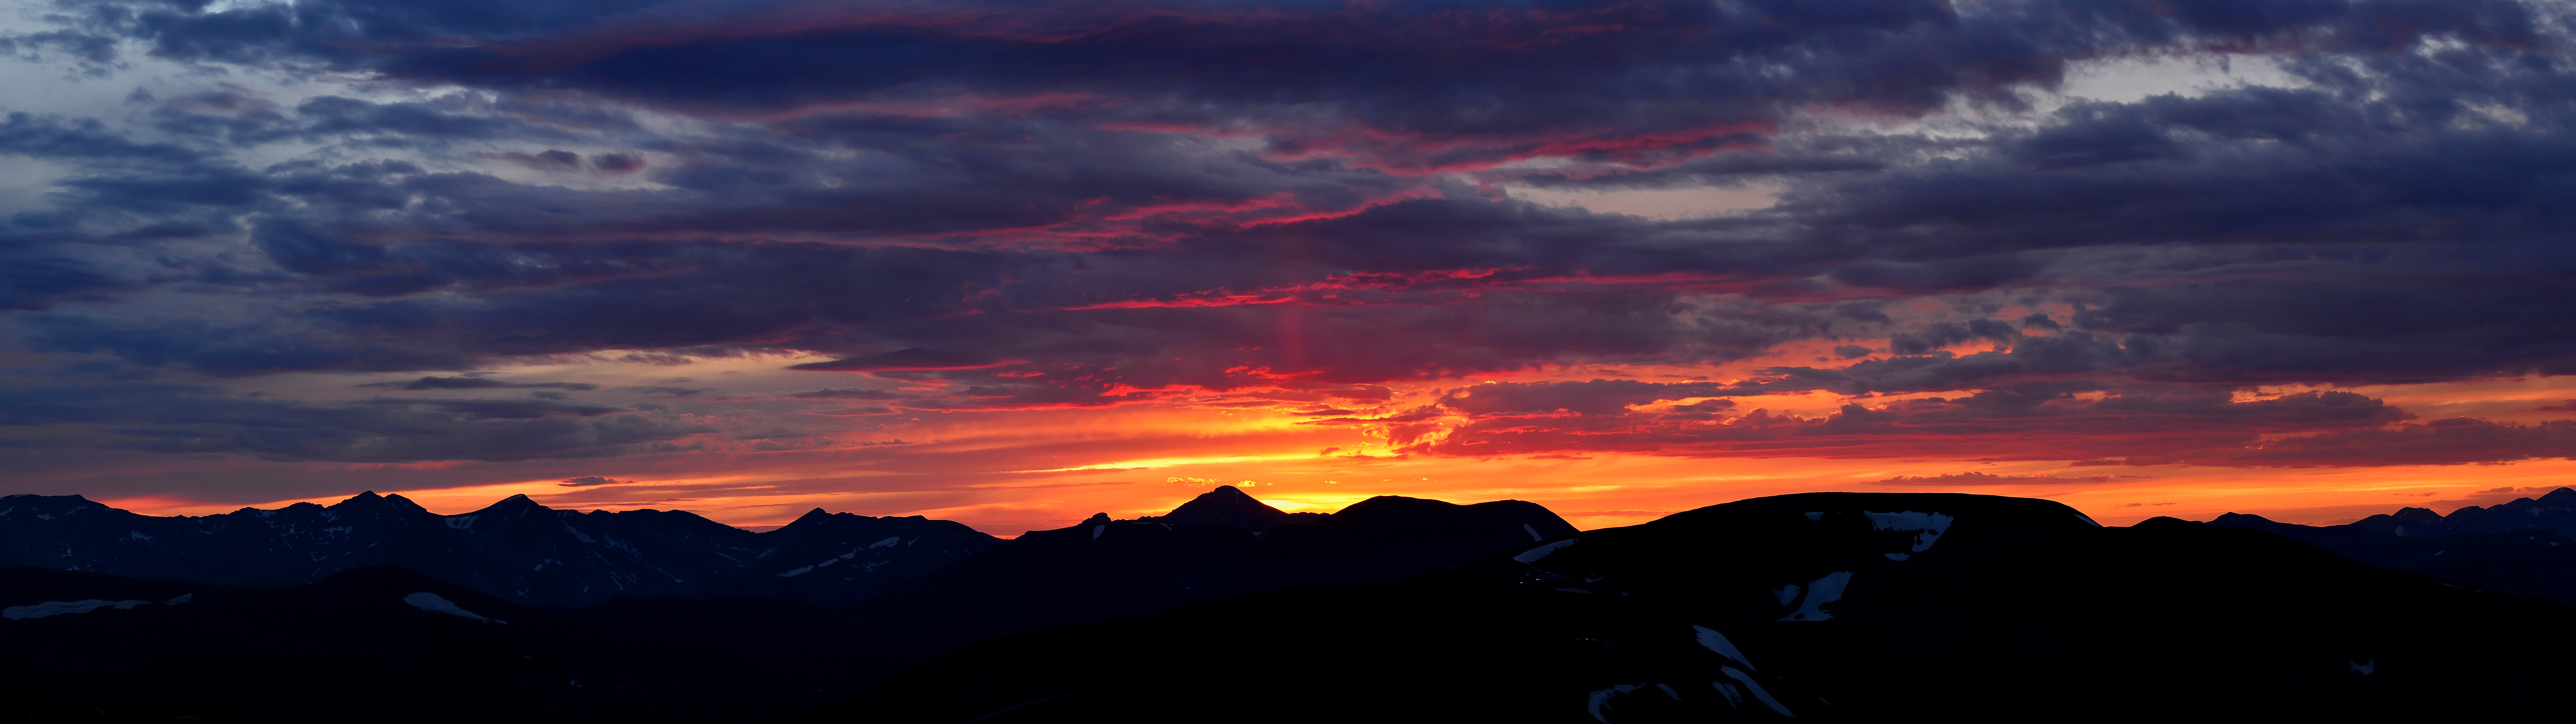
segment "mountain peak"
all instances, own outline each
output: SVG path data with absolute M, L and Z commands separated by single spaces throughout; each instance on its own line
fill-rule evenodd
M 821 508 L 817 507 L 804 514 L 776 530 L 783 530 L 794 527 L 818 525 L 829 521 L 833 515 Z
M 2538 502 L 2554 508 L 2576 508 L 2576 490 L 2568 487 L 2561 487 L 2538 498 Z
M 514 494 L 472 513 L 476 515 L 513 515 L 522 516 L 535 513 L 548 512 L 552 510 L 534 501 L 525 494 Z
M 425 509 L 400 495 L 380 495 L 370 491 L 365 491 L 328 506 L 329 510 L 345 512 L 374 513 L 390 512 L 403 515 L 430 514 Z
M 1185 503 L 1157 519 L 1164 522 L 1227 526 L 1250 530 L 1263 530 L 1288 524 L 1294 520 L 1293 516 L 1261 502 L 1232 485 L 1222 485 Z

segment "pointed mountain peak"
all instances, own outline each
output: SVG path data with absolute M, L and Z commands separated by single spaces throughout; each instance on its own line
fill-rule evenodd
M 388 499 L 369 491 L 365 491 L 342 500 L 327 507 L 334 509 L 339 509 L 345 507 L 354 507 L 373 508 L 382 506 Z
M 1101 525 L 1113 522 L 1111 518 L 1104 512 L 1096 513 L 1078 524 L 1086 526 L 1093 525 Z
M 365 491 L 328 506 L 329 510 L 356 513 L 373 513 L 385 511 L 408 515 L 429 514 L 426 510 L 415 503 L 399 495 L 380 495 L 370 491 Z
M 514 494 L 473 513 L 477 515 L 489 514 L 508 515 L 525 515 L 534 513 L 551 511 L 551 509 L 537 503 L 524 494 Z
M 1264 530 L 1288 524 L 1294 520 L 1291 515 L 1261 502 L 1237 488 L 1230 486 L 1220 486 L 1185 503 L 1157 520 L 1164 522 L 1227 526 L 1250 530 Z
M 2538 502 L 2550 507 L 2559 508 L 2576 508 L 2576 490 L 2568 487 L 2561 487 L 2539 498 Z
M 803 526 L 821 525 L 828 522 L 834 515 L 818 507 L 813 509 L 787 524 L 775 530 L 783 530 Z

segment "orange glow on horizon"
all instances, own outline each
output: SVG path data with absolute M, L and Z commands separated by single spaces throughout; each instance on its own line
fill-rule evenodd
M 736 445 L 708 451 L 500 463 L 440 461 L 401 464 L 277 463 L 240 459 L 191 467 L 236 476 L 296 476 L 323 494 L 253 503 L 165 493 L 101 500 L 139 513 L 198 515 L 303 502 L 330 504 L 362 490 L 401 494 L 443 515 L 468 512 L 515 493 L 564 510 L 682 509 L 746 528 L 781 525 L 809 509 L 954 519 L 998 535 L 1069 525 L 1097 511 L 1124 518 L 1161 513 L 1217 484 L 1233 484 L 1285 510 L 1326 512 L 1378 494 L 1473 502 L 1511 498 L 1541 503 L 1585 529 L 1642 523 L 1673 512 L 1752 497 L 1810 491 L 1942 491 L 2049 498 L 2070 504 L 2106 524 L 2122 525 L 2162 514 L 2202 521 L 2231 510 L 2310 524 L 2337 523 L 2413 505 L 2441 510 L 2502 502 L 2526 493 L 2481 491 L 2555 487 L 2576 472 L 2576 462 L 2548 458 L 2503 464 L 2280 467 L 2073 465 L 2067 460 L 1997 460 L 1985 449 L 1858 457 L 1801 456 L 1783 452 L 1694 458 L 1651 449 L 1462 457 L 1397 453 L 1383 425 L 1319 424 L 1317 409 L 1347 410 L 1350 418 L 1375 419 L 1417 410 L 1448 392 L 1484 383 L 1613 379 L 1727 382 L 1751 376 L 1761 365 L 1793 365 L 1826 354 L 1822 345 L 1791 346 L 1759 359 L 1702 368 L 1572 366 L 1386 386 L 1386 400 L 1359 401 L 1310 394 L 1182 391 L 1148 402 L 1101 407 L 986 411 L 909 410 L 854 419 L 813 413 L 812 449 L 758 451 Z M 2465 415 L 2512 423 L 2559 419 L 2576 392 L 2576 378 L 2529 377 L 2349 389 L 2406 409 L 2418 422 Z M 847 384 L 848 373 L 790 372 L 776 357 L 712 360 L 677 372 L 789 390 Z M 1733 397 L 1731 411 L 1822 417 L 1853 403 L 1877 407 L 1938 394 L 1853 398 L 1822 392 Z M 591 365 L 555 362 L 541 371 L 550 377 L 605 381 Z M 2293 385 L 2244 391 L 2239 401 L 2330 389 Z M 1694 397 L 1632 404 L 1630 410 L 1659 413 L 1711 398 Z M 587 474 L 634 482 L 567 488 L 562 481 Z M 625 382 L 642 381 L 632 369 L 611 367 Z

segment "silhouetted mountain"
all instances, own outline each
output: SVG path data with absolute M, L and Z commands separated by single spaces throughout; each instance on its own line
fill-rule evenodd
M 1521 501 L 1500 501 L 1468 505 L 1390 496 L 1372 498 L 1311 522 L 1262 527 L 1277 520 L 1251 509 L 1275 511 L 1229 486 L 1216 489 L 1164 517 L 1115 521 L 1102 513 L 1069 528 L 1029 532 L 853 607 L 856 618 L 886 644 L 902 650 L 933 652 L 991 636 L 1146 613 L 1179 604 L 1236 594 L 1295 586 L 1393 579 L 1447 567 L 1575 529 L 1544 507 Z M 1188 520 L 1231 520 L 1242 525 L 1193 523 Z
M 2548 530 L 2527 530 L 2509 533 L 2451 535 L 2431 538 L 2403 537 L 2372 532 L 2353 525 L 2314 527 L 2273 521 L 2254 515 L 2226 513 L 2207 524 L 2214 526 L 2260 530 L 2298 540 L 2378 567 L 2429 574 L 2501 592 L 2545 597 L 2568 603 L 2576 603 L 2576 540 Z
M 272 717 L 362 719 L 379 717 L 682 722 L 765 720 L 787 716 L 845 694 L 845 686 L 882 675 L 884 664 L 864 656 L 745 652 L 658 643 L 620 636 L 397 567 L 370 567 L 343 571 L 306 586 L 232 586 L 31 568 L 0 569 L 0 662 L 0 686 L 52 695 L 130 700 L 140 704 L 196 707 Z
M 1223 485 L 1199 496 L 1162 516 L 1148 516 L 1137 520 L 1144 521 L 1233 527 L 1251 531 L 1262 531 L 1294 523 L 1310 523 L 1325 518 L 1323 513 L 1287 513 L 1259 501 L 1234 486 Z
M 995 539 L 958 523 L 913 517 L 875 518 L 815 511 L 782 528 L 757 534 L 680 511 L 579 512 L 546 508 L 523 496 L 512 496 L 484 509 L 456 516 L 438 516 L 397 495 L 381 497 L 369 491 L 327 507 L 309 503 L 198 517 L 146 517 L 72 496 L 0 496 L 0 566 L 27 566 L 240 585 L 296 585 L 362 566 L 399 566 L 529 605 L 578 608 L 616 597 L 758 595 L 841 607 L 992 545 Z
M 2444 516 L 2424 508 L 2402 508 L 2394 514 L 2374 515 L 2348 525 L 2356 529 L 2380 534 L 2413 538 L 2433 538 L 2452 535 L 2508 533 L 2525 530 L 2548 530 L 2563 536 L 2576 537 L 2576 489 L 2562 487 L 2537 499 L 2526 497 L 2489 508 L 2466 506 Z
M 1909 720 L 1947 716 L 2048 721 L 2105 711 L 2143 717 L 2231 715 L 2565 719 L 2576 705 L 2560 689 L 2576 667 L 2563 653 L 2576 643 L 2569 607 L 2372 567 L 2280 536 L 2158 517 L 2130 528 L 2105 528 L 2057 502 L 1972 495 L 1819 493 L 1754 499 L 1676 514 L 1651 523 L 1529 543 L 1458 568 L 1397 581 L 1290 589 L 1197 603 L 1154 615 L 1042 631 L 963 647 L 814 718 L 889 722 L 1478 720 L 1624 722 L 1756 719 Z

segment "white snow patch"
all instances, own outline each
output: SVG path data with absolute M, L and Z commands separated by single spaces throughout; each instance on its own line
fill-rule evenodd
M 2375 670 L 2375 659 L 2367 662 L 2354 662 L 2350 663 L 2350 670 L 2367 676 L 2373 674 Z
M 1810 521 L 1820 521 L 1823 512 L 1819 511 L 1817 512 L 1808 512 L 1803 515 Z
M 2094 527 L 2103 527 L 2099 523 L 2080 513 L 2074 515 L 2079 521 Z
M 424 591 L 410 594 L 403 598 L 403 602 L 425 611 L 444 614 L 481 621 L 493 621 L 486 617 L 463 609 L 452 602 L 434 593 Z
M 1794 717 L 1795 715 L 1769 694 L 1742 671 L 1729 667 L 1721 667 L 1721 672 L 1741 684 L 1759 701 L 1784 717 Z
M 1779 621 L 1816 621 L 1832 619 L 1831 614 L 1821 611 L 1820 605 L 1838 601 L 1853 573 L 1847 571 L 1831 573 L 1809 584 L 1805 599 L 1799 609 L 1784 617 Z
M 1512 557 L 1516 561 L 1526 564 L 1534 563 L 1546 557 L 1556 551 L 1574 544 L 1577 539 L 1568 539 L 1534 548 Z
M 1700 645 L 1736 663 L 1743 663 L 1747 669 L 1756 669 L 1749 661 L 1722 633 L 1703 626 L 1693 625 L 1696 641 Z
M 1906 553 L 1888 553 L 1883 555 L 1890 560 L 1897 561 L 1903 561 L 1908 559 L 1910 555 Z
M 153 536 L 146 535 L 140 531 L 132 531 L 130 536 L 134 539 L 148 541 L 152 540 Z
M 899 544 L 902 540 L 900 536 L 894 536 L 875 542 L 866 547 L 871 549 L 892 546 Z
M 1095 540 L 1099 539 L 1106 529 L 1106 525 L 1096 525 L 1091 532 L 1091 538 Z
M 1670 686 L 1661 684 L 1623 684 L 1591 692 L 1588 701 L 1588 712 L 1597 720 L 1608 724 L 1608 720 L 1604 715 L 1604 709 L 1612 695 L 1626 695 L 1644 689 L 1649 686 L 1655 687 L 1678 702 L 1679 696 Z
M 819 568 L 822 567 L 827 567 L 843 560 L 842 558 L 836 557 L 827 559 L 813 567 Z
M 1870 518 L 1873 528 L 1877 530 L 1908 531 L 1915 532 L 1911 552 L 1919 553 L 1928 549 L 1943 535 L 1954 520 L 1952 516 L 1942 514 L 1907 511 L 1886 513 L 1865 511 L 1864 515 Z
M 1531 536 L 1534 542 L 1544 540 L 1543 536 L 1538 532 L 1534 528 L 1531 524 L 1524 523 L 1522 526 L 1527 533 Z
M 1716 681 L 1711 684 L 1727 699 L 1730 706 L 1740 708 L 1744 698 L 1742 691 L 1733 684 L 1721 681 Z
M 52 515 L 48 513 L 40 513 L 35 517 L 40 520 L 47 520 L 49 521 L 54 519 Z
M 120 610 L 128 610 L 139 605 L 149 605 L 150 601 L 136 600 L 110 601 L 94 599 L 73 602 L 49 601 L 32 605 L 8 607 L 0 610 L 0 618 L 13 620 L 48 617 L 53 615 L 86 613 L 102 607 L 113 607 Z
M 846 560 L 850 559 L 854 559 L 859 550 L 855 549 L 851 551 L 837 557 L 837 558 Z
M 595 544 L 596 541 L 581 531 L 573 527 L 568 522 L 562 523 L 567 531 L 583 544 Z
M 804 566 L 776 575 L 779 577 L 792 577 L 809 572 L 815 568 L 815 566 Z
M 445 520 L 445 525 L 453 529 L 469 529 L 473 524 L 477 516 L 473 515 L 452 517 Z
M 1781 605 L 1789 605 L 1796 600 L 1802 587 L 1795 584 L 1789 584 L 1774 592 Z
M 165 605 L 175 605 L 192 601 L 193 593 L 187 593 L 175 597 L 165 602 Z

